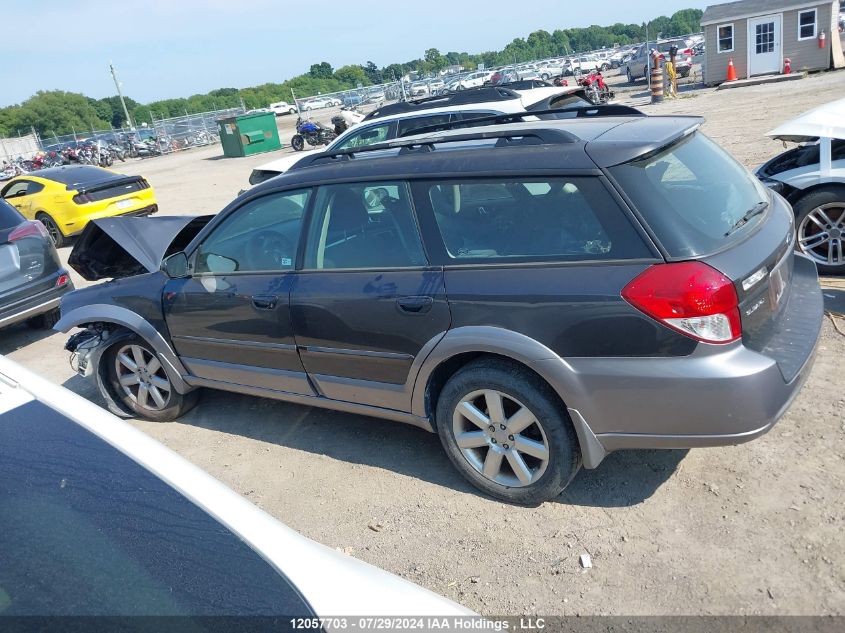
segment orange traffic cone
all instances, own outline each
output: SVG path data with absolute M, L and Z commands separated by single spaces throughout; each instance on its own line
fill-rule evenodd
M 737 80 L 737 76 L 732 57 L 730 58 L 727 70 L 727 81 L 733 81 Z

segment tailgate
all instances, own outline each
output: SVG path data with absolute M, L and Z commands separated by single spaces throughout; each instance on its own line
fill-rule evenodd
M 814 264 L 806 258 L 795 253 L 795 231 L 792 211 L 783 199 L 775 195 L 772 201 L 772 207 L 757 231 L 746 240 L 728 250 L 706 259 L 707 263 L 718 269 L 733 281 L 738 296 L 744 346 L 776 360 L 786 382 L 792 380 L 812 353 L 818 338 L 823 310 L 821 293 Z

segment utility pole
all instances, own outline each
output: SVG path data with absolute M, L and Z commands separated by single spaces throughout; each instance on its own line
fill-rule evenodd
M 113 65 L 110 61 L 110 71 L 113 78 L 122 107 L 128 124 L 130 129 L 135 130 L 134 125 L 130 116 L 120 87 L 120 83 L 117 78 L 115 70 Z

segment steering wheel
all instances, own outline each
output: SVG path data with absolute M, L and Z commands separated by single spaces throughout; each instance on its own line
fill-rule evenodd
M 292 267 L 294 248 L 290 240 L 282 234 L 272 230 L 262 230 L 252 236 L 249 240 L 246 247 L 246 260 L 250 270 L 278 270 Z

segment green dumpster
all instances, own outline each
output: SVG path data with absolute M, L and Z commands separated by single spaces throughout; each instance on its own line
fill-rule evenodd
M 219 135 L 221 140 L 224 156 L 229 157 L 241 157 L 279 149 L 281 145 L 276 124 L 276 118 L 274 113 L 263 113 L 245 114 L 218 120 Z

